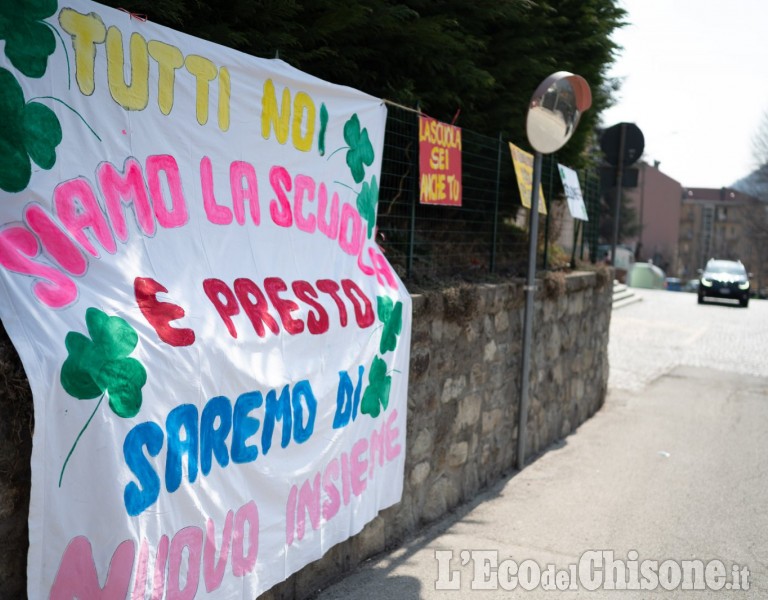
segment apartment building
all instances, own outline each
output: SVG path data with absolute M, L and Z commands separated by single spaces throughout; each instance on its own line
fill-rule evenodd
M 764 216 L 766 206 L 753 196 L 728 188 L 718 188 L 688 188 L 683 191 L 678 255 L 681 267 L 681 278 L 696 278 L 698 269 L 703 268 L 707 260 L 713 257 L 734 260 L 741 260 L 749 271 L 753 273 L 753 282 L 758 289 L 765 284 L 764 271 L 766 249 L 756 240 L 753 224 Z
M 637 261 L 652 261 L 670 276 L 680 276 L 681 265 L 678 254 L 678 242 L 680 235 L 680 225 L 683 187 L 679 182 L 660 171 L 658 162 L 652 165 L 640 161 L 636 166 L 639 170 L 637 187 L 625 189 L 624 193 L 631 201 L 641 227 L 636 238 L 624 241 L 635 248 L 635 257 Z

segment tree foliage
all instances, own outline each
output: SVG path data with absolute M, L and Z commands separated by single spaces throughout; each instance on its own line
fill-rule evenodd
M 618 243 L 622 243 L 639 235 L 642 228 L 637 212 L 632 203 L 631 199 L 625 194 L 621 192 L 620 199 Z M 605 243 L 611 243 L 613 239 L 616 199 L 616 189 L 612 188 L 604 191 L 601 197 L 601 205 L 599 227 L 599 239 Z
M 768 110 L 763 115 L 761 122 L 756 131 L 752 140 L 753 148 L 753 156 L 758 167 L 768 165 Z
M 763 115 L 762 119 L 752 138 L 752 154 L 755 166 L 755 170 L 751 173 L 734 184 L 734 188 L 738 190 L 751 195 L 765 202 L 768 202 L 768 110 Z
M 525 115 L 531 94 L 541 80 L 557 70 L 576 72 L 589 82 L 593 95 L 593 107 L 585 116 L 572 141 L 560 152 L 560 159 L 578 168 L 592 128 L 597 124 L 600 111 L 609 106 L 615 85 L 606 75 L 618 49 L 610 34 L 624 23 L 625 12 L 615 0 L 358 0 L 231 0 L 225 4 L 208 0 L 105 0 L 105 4 L 148 16 L 150 20 L 260 57 L 273 58 L 277 56 L 300 69 L 331 82 L 352 86 L 372 95 L 422 109 L 426 114 L 450 123 L 458 115 L 457 124 L 494 137 L 501 132 L 525 146 Z

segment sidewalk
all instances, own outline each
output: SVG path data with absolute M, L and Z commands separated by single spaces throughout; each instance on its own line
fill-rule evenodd
M 645 598 L 656 594 L 671 598 L 715 598 L 737 594 L 739 598 L 768 598 L 768 447 L 765 430 L 768 419 L 768 379 L 690 367 L 677 367 L 639 391 L 612 390 L 604 408 L 575 432 L 527 466 L 394 551 L 369 561 L 338 583 L 319 593 L 317 599 L 376 599 L 509 598 Z M 707 580 L 731 585 L 732 564 L 749 568 L 750 591 L 665 591 L 657 586 L 656 591 L 588 591 L 582 587 L 565 591 L 524 590 L 472 590 L 473 583 L 494 586 L 496 566 L 483 573 L 483 558 L 512 559 L 518 564 L 530 559 L 544 569 L 549 562 L 564 570 L 575 564 L 589 550 L 612 550 L 616 559 L 626 560 L 631 550 L 638 552 L 638 560 L 702 560 L 721 559 L 726 575 Z M 442 555 L 443 570 L 439 575 L 436 551 L 452 551 Z M 593 575 L 598 583 L 603 574 L 599 569 Z M 435 589 L 454 586 L 459 590 Z

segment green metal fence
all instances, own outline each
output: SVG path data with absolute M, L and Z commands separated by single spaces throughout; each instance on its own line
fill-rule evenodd
M 528 235 L 525 227 L 519 226 L 518 215 L 521 205 L 508 143 L 500 134 L 497 139 L 462 129 L 462 207 L 423 205 L 419 204 L 419 164 L 418 113 L 395 105 L 389 105 L 384 149 L 377 222 L 377 240 L 389 260 L 404 279 L 419 282 L 450 277 L 476 279 L 490 273 L 506 276 L 522 276 L 527 270 Z M 600 202 L 599 176 L 590 172 L 580 172 L 580 179 L 590 221 L 585 224 L 583 241 L 577 249 L 577 257 L 594 256 L 597 243 L 597 224 Z M 556 154 L 543 158 L 542 183 L 548 206 L 562 190 L 558 172 Z M 548 248 L 549 218 L 545 218 L 543 227 L 544 249 Z M 547 269 L 550 258 L 544 251 L 540 264 Z

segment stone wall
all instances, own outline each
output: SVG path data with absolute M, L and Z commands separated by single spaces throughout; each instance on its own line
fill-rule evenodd
M 513 469 L 516 462 L 518 408 L 524 296 L 521 283 L 461 286 L 413 296 L 413 326 L 408 407 L 407 454 L 402 502 L 380 513 L 360 534 L 332 548 L 326 555 L 261 596 L 264 600 L 305 598 L 376 553 L 395 546 L 423 526 L 438 519 Z M 539 281 L 535 315 L 526 457 L 532 456 L 571 432 L 599 409 L 605 399 L 608 376 L 607 349 L 612 293 L 610 272 L 604 271 L 568 275 L 550 273 Z M 27 516 L 29 497 L 32 406 L 31 397 L 17 357 L 4 334 L 0 340 L 0 397 L 6 419 L 0 420 L 0 526 L 4 541 L 0 548 L 0 597 L 24 597 L 26 588 Z

